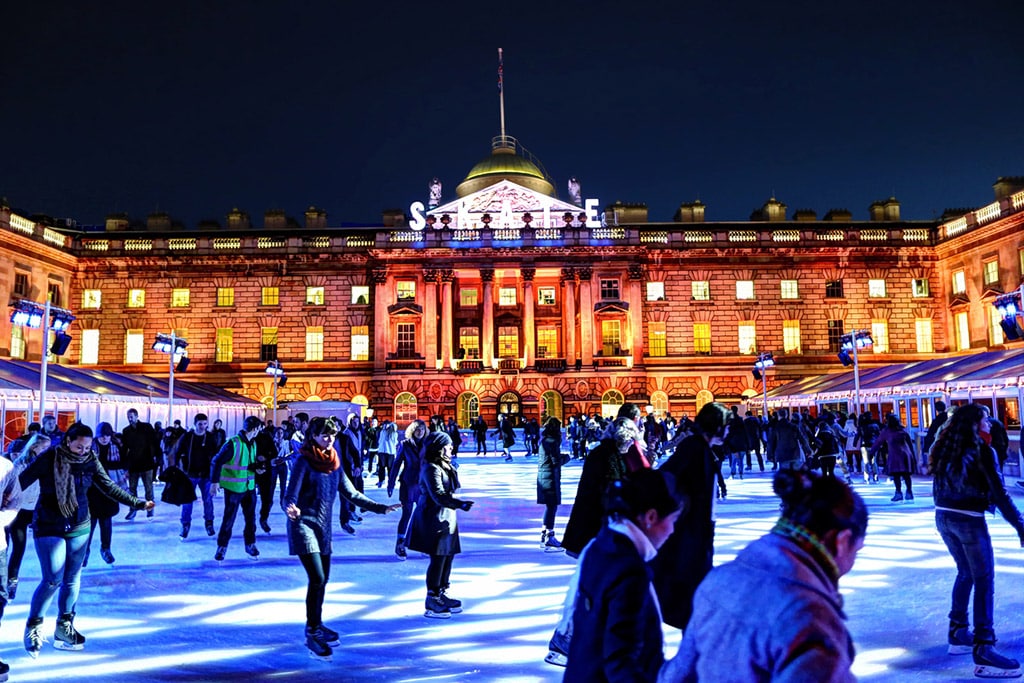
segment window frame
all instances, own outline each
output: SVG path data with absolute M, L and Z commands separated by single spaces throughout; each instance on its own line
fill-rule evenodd
M 146 292 L 145 288 L 131 288 L 127 290 L 126 304 L 126 308 L 145 308 Z
M 99 310 L 102 306 L 102 289 L 89 288 L 82 291 L 82 301 L 81 308 L 84 310 Z
M 260 306 L 280 306 L 280 286 L 263 286 L 261 289 L 261 293 Z
M 711 301 L 710 280 L 693 280 L 691 283 L 691 300 L 696 301 Z
M 322 286 L 306 286 L 305 298 L 304 305 L 309 306 L 326 306 L 326 287 Z
M 617 301 L 621 300 L 621 287 L 619 278 L 599 278 L 599 296 L 601 301 Z
M 666 301 L 665 288 L 665 281 L 647 281 L 645 289 L 646 301 L 651 302 Z
M 352 285 L 351 290 L 351 305 L 369 305 L 370 301 L 370 287 L 367 285 Z M 365 300 L 361 302 L 359 300 L 360 297 L 365 297 Z
M 799 300 L 799 281 L 795 279 L 784 279 L 780 281 L 780 299 L 787 300 Z
M 191 305 L 191 288 L 187 287 L 178 287 L 171 290 L 170 307 L 173 308 L 189 308 Z
M 557 302 L 557 291 L 555 287 L 538 287 L 538 298 L 537 302 L 538 306 L 555 306 Z M 550 291 L 550 300 L 544 295 Z
M 756 294 L 754 282 L 753 280 L 738 280 L 735 282 L 736 294 L 736 300 L 745 301 L 749 301 L 756 300 Z

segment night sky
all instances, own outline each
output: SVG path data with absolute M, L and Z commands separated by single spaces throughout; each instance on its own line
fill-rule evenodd
M 564 199 L 568 176 L 579 177 L 584 197 L 647 203 L 651 221 L 669 220 L 680 203 L 699 199 L 707 205 L 707 220 L 745 220 L 773 194 L 793 210 L 847 208 L 864 220 L 870 203 L 895 194 L 905 219 L 935 219 L 948 207 L 980 207 L 993 201 L 991 186 L 998 176 L 1024 175 L 1024 3 L 1019 0 L 848 2 L 462 2 L 407 3 L 383 2 L 41 2 L 12 2 L 3 12 L 0 192 L 18 212 L 75 218 L 81 224 L 101 224 L 108 213 L 124 212 L 139 220 L 158 210 L 191 227 L 240 207 L 260 226 L 265 209 L 281 209 L 300 220 L 309 204 L 327 210 L 329 225 L 379 223 L 382 210 L 426 200 L 431 177 L 442 179 L 445 201 L 498 134 L 497 47 L 503 47 L 507 130 L 543 162 Z

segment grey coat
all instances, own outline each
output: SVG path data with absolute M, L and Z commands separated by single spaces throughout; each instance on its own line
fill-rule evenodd
M 659 683 L 702 681 L 754 683 L 758 681 L 836 683 L 856 680 L 850 670 L 855 655 L 852 639 L 845 625 L 842 597 L 825 572 L 810 555 L 789 539 L 770 533 L 742 550 L 735 560 L 712 570 L 696 591 L 694 611 L 676 657 L 665 664 L 658 678 Z

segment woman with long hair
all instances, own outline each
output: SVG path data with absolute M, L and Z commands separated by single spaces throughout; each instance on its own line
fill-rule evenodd
M 82 567 L 87 566 L 92 541 L 97 525 L 100 529 L 100 551 L 102 559 L 108 564 L 113 564 L 115 559 L 111 552 L 112 534 L 112 520 L 119 512 L 118 502 L 104 494 L 97 487 L 89 488 L 88 497 L 91 525 Z M 113 440 L 113 428 L 108 422 L 102 422 L 97 425 L 96 436 L 93 442 L 93 449 L 100 463 L 111 478 L 120 488 L 127 489 L 128 482 L 120 463 L 120 452 L 118 446 Z
M 955 408 L 940 430 L 929 455 L 929 469 L 932 474 L 937 528 L 956 564 L 957 574 L 952 589 L 948 644 L 949 654 L 973 654 L 976 677 L 1015 677 L 1021 675 L 1019 662 L 997 652 L 994 648 L 996 640 L 993 624 L 994 584 L 994 554 L 985 516 L 986 512 L 996 507 L 1017 532 L 1024 548 L 1024 520 L 1007 493 L 1001 480 L 995 454 L 990 445 L 991 438 L 988 408 L 978 404 L 969 404 Z M 969 630 L 968 603 L 973 588 L 974 594 L 973 613 L 974 633 Z
M 537 503 L 545 506 L 540 546 L 547 552 L 561 551 L 562 547 L 554 532 L 554 526 L 557 509 L 561 502 L 561 470 L 563 463 L 561 455 L 562 433 L 560 420 L 552 416 L 546 420 L 539 436 L 540 446 L 540 456 L 538 460 L 537 489 Z
M 398 524 L 395 551 L 397 557 L 404 561 L 407 557 L 406 546 L 408 525 L 419 496 L 419 479 L 423 456 L 423 443 L 428 433 L 427 423 L 418 419 L 410 423 L 405 430 L 405 437 L 399 447 L 395 462 L 388 475 L 387 494 L 392 497 L 397 481 L 399 485 L 399 497 L 402 510 Z
M 848 485 L 836 479 L 801 470 L 786 469 L 776 473 L 772 487 L 782 502 L 780 517 L 771 532 L 747 546 L 733 560 L 710 571 L 695 593 L 692 616 L 684 633 L 678 656 L 666 664 L 658 680 L 662 683 L 681 681 L 766 681 L 773 680 L 851 682 L 855 680 L 850 670 L 854 655 L 853 641 L 844 623 L 843 600 L 838 587 L 839 578 L 851 570 L 865 537 L 869 513 L 862 498 Z
M 23 490 L 21 500 L 20 511 L 7 529 L 9 540 L 9 550 L 7 572 L 7 591 L 9 601 L 14 599 L 18 588 L 20 569 L 27 544 L 28 528 L 32 521 L 39 496 L 39 483 L 34 483 Z M 14 459 L 15 472 L 19 475 L 52 445 L 49 437 L 36 432 L 26 441 Z
M 426 573 L 427 595 L 425 601 L 425 616 L 431 618 L 447 618 L 462 611 L 462 602 L 447 595 L 454 554 L 461 552 L 456 510 L 469 511 L 474 502 L 453 497 L 461 485 L 456 470 L 452 463 L 453 444 L 449 435 L 443 431 L 429 433 L 424 442 L 424 460 L 420 475 L 420 491 L 410 530 L 409 549 L 429 554 L 430 560 Z
M 329 660 L 333 654 L 332 645 L 339 645 L 339 634 L 322 623 L 322 611 L 326 586 L 329 579 L 332 547 L 332 511 L 339 491 L 350 501 L 370 511 L 383 514 L 398 507 L 378 503 L 358 492 L 346 473 L 342 471 L 339 457 L 333 446 L 341 427 L 331 418 L 316 417 L 311 420 L 294 466 L 282 506 L 288 518 L 288 536 L 289 554 L 298 556 L 307 575 L 305 642 L 312 656 L 319 659 Z
M 33 596 L 26 624 L 24 645 L 31 657 L 37 657 L 43 645 L 42 627 L 43 617 L 58 589 L 58 619 L 54 636 L 54 648 L 66 650 L 82 650 L 86 639 L 73 626 L 80 586 L 80 580 L 91 524 L 87 492 L 94 486 L 109 497 L 134 509 L 152 511 L 156 503 L 139 499 L 116 485 L 106 473 L 92 448 L 93 433 L 90 427 L 76 422 L 66 432 L 58 445 L 48 449 L 26 468 L 19 477 L 23 489 L 38 481 L 40 492 L 32 524 L 35 545 L 43 578 Z
M 651 585 L 651 573 L 647 565 L 671 535 L 682 512 L 684 499 L 676 492 L 674 476 L 662 470 L 641 469 L 611 484 L 608 491 L 607 520 L 597 536 L 588 546 L 581 559 L 567 666 L 563 680 L 591 683 L 614 680 L 653 681 L 664 660 L 661 616 L 658 599 Z

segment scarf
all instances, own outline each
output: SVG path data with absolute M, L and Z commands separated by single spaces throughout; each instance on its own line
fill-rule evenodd
M 315 445 L 303 446 L 300 450 L 301 455 L 306 458 L 312 468 L 318 472 L 328 474 L 336 470 L 340 467 L 340 461 L 337 453 L 333 448 L 325 450 Z
M 63 444 L 59 444 L 55 450 L 54 465 L 54 474 L 55 488 L 59 510 L 64 517 L 69 519 L 73 518 L 78 509 L 78 505 L 74 481 L 72 474 L 72 466 L 87 462 L 94 455 L 90 450 L 80 456 L 67 449 Z
M 780 517 L 771 533 L 790 539 L 806 552 L 811 555 L 827 574 L 834 585 L 838 587 L 839 577 L 839 569 L 832 554 L 813 533 L 806 528 Z

